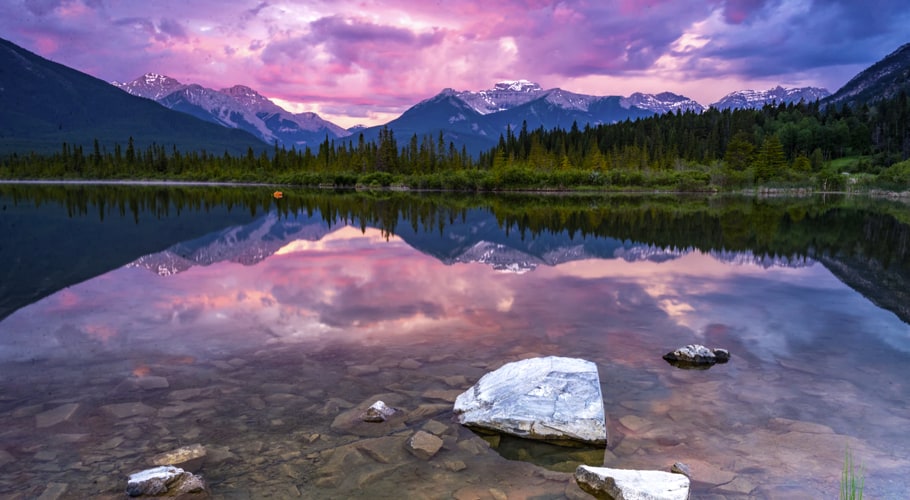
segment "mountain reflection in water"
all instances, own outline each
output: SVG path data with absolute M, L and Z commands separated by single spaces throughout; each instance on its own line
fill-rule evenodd
M 907 362 L 910 357 L 910 326 L 852 289 L 807 253 L 700 248 L 690 241 L 672 246 L 659 238 L 637 241 L 618 231 L 614 237 L 502 223 L 490 210 L 470 209 L 448 214 L 429 232 L 403 215 L 393 224 L 363 224 L 348 214 L 337 218 L 319 210 L 289 214 L 273 211 L 175 244 L 25 306 L 0 322 L 0 418 L 4 423 L 0 445 L 0 492 L 13 498 L 38 496 L 51 483 L 65 484 L 70 496 L 121 496 L 127 474 L 147 467 L 149 456 L 186 444 L 203 443 L 211 452 L 201 471 L 218 496 L 335 498 L 402 494 L 420 498 L 497 496 L 558 498 L 578 494 L 568 474 L 577 463 L 666 470 L 675 460 L 689 463 L 695 475 L 693 497 L 717 494 L 727 498 L 832 497 L 837 488 L 846 446 L 865 467 L 867 496 L 898 499 L 910 486 L 905 475 L 909 462 Z M 510 440 L 506 459 L 452 420 L 451 400 L 485 373 L 509 361 L 536 355 L 576 356 L 598 363 L 611 438 L 605 453 L 580 453 L 547 469 L 518 459 L 532 453 Z M 730 349 L 733 360 L 706 371 L 679 371 L 660 359 L 665 352 L 692 342 Z M 378 399 L 411 413 L 399 429 L 345 425 L 344 415 Z M 402 440 L 420 428 L 435 429 L 445 442 L 442 452 L 427 462 L 405 453 Z

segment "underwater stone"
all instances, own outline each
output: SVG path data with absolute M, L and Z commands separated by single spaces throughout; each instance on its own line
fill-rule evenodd
M 391 416 L 395 414 L 397 410 L 386 405 L 383 401 L 379 400 L 374 403 L 366 410 L 362 416 L 362 420 L 366 422 L 384 422 Z

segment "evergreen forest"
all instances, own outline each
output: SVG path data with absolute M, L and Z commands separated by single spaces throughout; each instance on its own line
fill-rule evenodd
M 494 148 L 475 155 L 447 140 L 442 130 L 437 136 L 396 137 L 393 130 L 383 127 L 376 141 L 365 141 L 362 136 L 324 141 L 315 148 L 289 149 L 277 146 L 240 155 L 202 151 L 180 151 L 174 146 L 154 144 L 144 149 L 136 148 L 131 139 L 111 151 L 95 142 L 90 146 L 63 144 L 55 155 L 12 154 L 0 159 L 0 179 L 117 179 L 246 182 L 332 187 L 400 188 L 467 191 L 600 189 L 605 190 L 728 191 L 758 188 L 806 188 L 827 191 L 874 189 L 905 191 L 910 187 L 910 103 L 906 91 L 894 97 L 852 107 L 823 106 L 816 103 L 767 105 L 761 109 L 718 110 L 713 107 L 704 113 L 678 112 L 607 125 L 529 130 L 526 124 L 502 134 Z

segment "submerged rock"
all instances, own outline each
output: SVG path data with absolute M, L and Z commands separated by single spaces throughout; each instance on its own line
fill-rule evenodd
M 383 422 L 396 413 L 397 410 L 388 406 L 382 401 L 378 400 L 369 407 L 363 414 L 361 418 L 366 422 Z
M 377 437 L 387 435 L 407 428 L 405 421 L 410 413 L 400 405 L 405 401 L 401 394 L 391 393 L 383 393 L 374 395 L 358 404 L 354 405 L 347 409 L 336 415 L 331 424 L 331 428 L 339 432 L 366 437 Z M 386 412 L 384 419 L 367 420 L 369 409 L 375 408 L 378 401 L 382 401 L 385 408 L 396 411 L 390 413 Z
M 575 478 L 578 484 L 582 489 L 596 497 L 617 500 L 686 500 L 689 496 L 690 480 L 685 475 L 659 471 L 616 469 L 580 465 L 575 472 Z
M 200 444 L 194 444 L 156 455 L 151 461 L 153 465 L 163 466 L 168 465 L 178 467 L 191 472 L 195 472 L 203 463 L 207 454 L 206 449 Z
M 716 348 L 710 349 L 702 345 L 696 344 L 690 344 L 664 355 L 663 358 L 671 364 L 681 368 L 692 368 L 705 369 L 717 363 L 726 363 L 730 358 L 730 353 L 725 349 Z
M 523 360 L 507 364 L 485 375 L 473 386 L 456 398 L 454 408 L 458 421 L 463 425 L 497 431 L 525 438 L 559 441 L 576 441 L 595 444 L 605 444 L 607 440 L 603 403 L 597 366 L 592 362 L 580 359 L 550 356 Z
M 443 446 L 443 440 L 436 436 L 427 432 L 420 430 L 408 439 L 407 444 L 407 448 L 409 452 L 421 459 L 428 460 L 434 456 Z
M 209 494 L 204 481 L 201 477 L 172 466 L 161 466 L 134 473 L 129 476 L 126 491 L 130 497 L 176 497 L 180 496 L 194 498 L 210 498 Z
M 79 403 L 70 403 L 62 405 L 50 410 L 39 413 L 36 417 L 36 427 L 41 428 L 51 427 L 65 421 L 69 420 L 79 407 Z

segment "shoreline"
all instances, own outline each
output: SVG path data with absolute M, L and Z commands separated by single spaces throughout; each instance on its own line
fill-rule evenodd
M 690 195 L 711 196 L 726 195 L 753 196 L 761 198 L 786 197 L 801 197 L 819 195 L 867 196 L 874 198 L 881 198 L 899 202 L 910 203 L 910 189 L 901 192 L 878 190 L 817 191 L 809 187 L 778 188 L 766 187 L 748 188 L 730 191 L 713 190 L 699 191 L 680 191 L 651 189 L 643 190 L 620 190 L 556 188 L 541 188 L 535 189 L 525 188 L 489 191 L 463 191 L 439 189 L 422 189 L 403 186 L 367 186 L 341 187 L 320 185 L 314 186 L 274 183 L 219 181 L 145 180 L 112 180 L 32 179 L 0 179 L 0 184 L 23 185 L 86 185 L 151 186 L 195 187 L 285 187 L 301 189 L 404 192 L 427 193 L 458 193 L 471 192 L 477 194 L 517 194 L 560 195 L 608 194 L 627 195 Z

